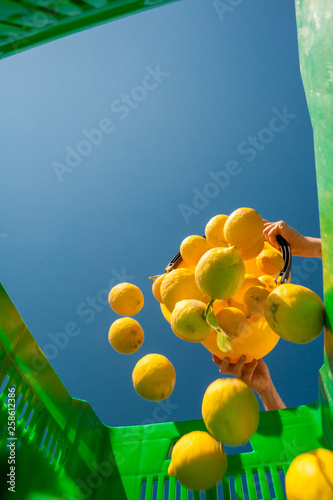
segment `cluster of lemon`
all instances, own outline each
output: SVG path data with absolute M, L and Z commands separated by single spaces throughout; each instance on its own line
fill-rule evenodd
M 263 233 L 263 219 L 255 210 L 248 208 L 239 208 L 230 215 L 217 215 L 208 222 L 205 229 L 205 237 L 194 235 L 188 236 L 180 245 L 181 263 L 171 271 L 155 277 L 152 289 L 154 297 L 160 302 L 163 314 L 170 321 L 173 332 L 182 339 L 193 342 L 201 342 L 222 358 L 228 355 L 234 363 L 242 353 L 259 359 L 275 346 L 279 337 L 298 343 L 309 342 L 320 334 L 323 328 L 324 308 L 321 299 L 312 291 L 304 287 L 288 283 L 281 285 L 275 278 L 283 267 L 284 261 L 280 252 L 265 241 Z M 168 473 L 175 476 L 186 487 L 193 490 L 207 490 L 219 482 L 227 470 L 227 458 L 222 445 L 241 445 L 246 443 L 257 430 L 259 419 L 259 406 L 253 391 L 239 379 L 219 378 L 208 387 L 202 400 L 202 415 L 208 432 L 198 431 L 191 432 L 181 437 L 174 447 Z M 143 295 L 139 288 L 129 283 L 121 283 L 110 290 L 109 302 L 112 309 L 123 317 L 116 320 L 110 327 L 109 342 L 119 353 L 128 354 L 135 352 L 141 347 L 144 337 L 142 326 L 131 317 L 141 310 L 144 302 Z M 142 357 L 135 366 L 132 375 L 134 388 L 141 397 L 151 401 L 159 401 L 170 396 L 175 386 L 176 374 L 172 364 L 164 355 L 153 353 Z M 332 485 L 327 482 L 325 473 L 320 474 L 321 455 L 328 450 L 317 451 L 298 456 L 298 461 L 291 465 L 286 478 L 288 498 L 294 500 L 295 484 L 307 480 L 311 481 L 306 464 L 310 464 L 319 484 L 322 480 L 321 498 L 331 498 L 325 492 L 332 493 Z M 257 329 L 260 337 L 274 336 L 262 351 L 258 347 L 262 339 L 256 344 L 251 337 Z M 204 343 L 210 339 L 214 342 L 213 349 Z M 332 456 L 324 458 L 333 461 Z M 251 351 L 252 343 L 256 348 Z
M 113 322 L 109 330 L 109 342 L 115 350 L 123 354 L 130 354 L 136 352 L 141 346 L 144 340 L 144 333 L 142 328 L 138 321 L 134 320 L 131 316 L 133 316 L 140 312 L 144 304 L 144 298 L 140 289 L 132 283 L 120 283 L 112 288 L 108 297 L 108 302 L 115 313 L 124 316 Z
M 184 239 L 180 246 L 182 262 L 176 269 L 156 277 L 153 286 L 153 294 L 161 304 L 162 312 L 170 321 L 173 332 L 179 337 L 194 342 L 200 342 L 210 335 L 213 329 L 219 334 L 216 338 L 221 354 L 232 351 L 232 340 L 243 335 L 248 326 L 261 317 L 277 335 L 287 340 L 300 343 L 309 342 L 319 335 L 323 327 L 324 308 L 321 299 L 308 288 L 288 283 L 282 285 L 275 278 L 285 265 L 281 252 L 264 240 L 263 229 L 263 220 L 256 210 L 249 208 L 236 209 L 230 216 L 220 214 L 212 218 L 206 225 L 205 236 L 191 235 Z
M 202 431 L 193 431 L 184 435 L 178 440 L 173 449 L 171 461 L 168 470 L 169 475 L 175 475 L 180 483 L 192 490 L 206 490 L 211 488 L 221 481 L 226 471 L 228 462 L 223 445 L 241 445 L 246 443 L 256 431 L 259 423 L 259 405 L 253 392 L 242 380 L 229 378 L 220 378 L 211 383 L 206 390 L 202 402 L 202 416 L 208 432 Z
M 190 341 L 201 341 L 211 333 L 212 329 L 206 314 L 207 304 L 211 303 L 220 329 L 230 338 L 237 338 L 245 331 L 247 324 L 246 317 L 252 314 L 263 314 L 263 305 L 269 293 L 276 285 L 273 277 L 280 271 L 284 263 L 281 254 L 271 246 L 265 247 L 262 218 L 254 209 L 242 208 L 235 211 L 229 216 L 221 214 L 215 216 L 206 225 L 205 236 L 191 235 L 184 239 L 180 246 L 182 265 L 169 273 L 158 276 L 153 285 L 153 293 L 156 299 L 163 304 L 165 315 L 170 315 L 172 329 L 177 336 Z M 246 272 L 244 261 L 248 261 L 257 258 L 257 265 L 262 275 L 259 279 L 255 276 Z M 220 344 L 222 339 L 217 337 Z
M 117 285 L 111 289 L 108 297 L 108 301 L 113 311 L 123 316 L 113 322 L 110 328 L 108 337 L 111 345 L 116 351 L 122 354 L 130 354 L 136 352 L 141 346 L 144 340 L 144 332 L 140 323 L 131 317 L 140 312 L 144 304 L 144 297 L 140 288 L 133 284 L 124 282 Z M 145 399 L 152 401 L 159 401 L 170 396 L 174 388 L 176 377 L 175 370 L 171 362 L 164 355 L 154 353 L 145 355 L 136 364 L 133 370 L 132 375 L 133 386 L 138 394 Z
M 263 234 L 263 219 L 254 209 L 240 208 L 229 216 L 220 214 L 210 219 L 205 229 L 205 237 L 194 235 L 187 237 L 180 245 L 181 263 L 176 269 L 156 277 L 152 287 L 155 298 L 160 302 L 163 314 L 170 321 L 173 332 L 182 339 L 193 342 L 204 342 L 209 337 L 214 338 L 221 357 L 234 354 L 233 348 L 242 336 L 246 337 L 242 344 L 243 354 L 247 354 L 247 330 L 264 322 L 281 338 L 299 343 L 309 342 L 319 335 L 323 328 L 324 308 L 321 299 L 310 289 L 289 283 L 281 285 L 275 278 L 283 268 L 284 261 L 280 252 L 265 241 Z M 243 445 L 256 431 L 259 419 L 259 406 L 252 390 L 238 379 L 225 378 L 216 380 L 207 388 L 202 405 L 202 415 L 208 432 L 195 431 L 183 436 L 174 447 L 168 472 L 193 491 L 209 489 L 222 479 L 227 467 L 227 458 L 222 445 Z M 296 470 L 291 466 L 287 484 L 294 484 L 301 466 Z M 309 457 L 304 457 L 299 463 L 304 464 Z M 318 459 L 311 455 L 310 459 L 314 462 Z M 270 345 L 270 349 L 274 347 L 276 341 Z

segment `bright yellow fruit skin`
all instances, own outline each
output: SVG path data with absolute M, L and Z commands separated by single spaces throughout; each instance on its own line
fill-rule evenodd
M 244 295 L 243 301 L 246 308 L 249 314 L 264 314 L 265 307 L 265 303 L 270 292 L 265 287 L 261 285 L 262 286 L 253 286 L 248 288 Z
M 205 238 L 201 236 L 195 235 L 191 235 L 183 240 L 180 246 L 180 252 L 183 260 L 190 266 L 196 266 L 203 254 L 211 248 L 209 244 Z
M 245 267 L 244 263 L 238 254 L 235 247 L 222 248 L 218 247 L 210 250 L 204 254 L 197 264 L 195 272 L 195 280 L 200 290 L 205 294 L 214 299 L 228 299 L 237 292 L 243 283 L 245 272 Z
M 148 354 L 137 362 L 132 373 L 132 377 L 133 385 L 136 391 L 141 397 L 150 401 L 160 401 L 170 396 L 175 386 L 176 376 L 175 370 L 172 364 L 165 356 L 158 354 Z
M 224 227 L 225 223 L 228 218 L 228 215 L 219 214 L 210 219 L 205 228 L 205 235 L 208 242 L 212 247 L 224 247 L 229 246 L 224 237 Z
M 141 326 L 137 321 L 132 318 L 128 317 L 120 318 L 113 322 L 109 330 L 108 338 L 111 345 L 116 351 L 122 354 L 130 354 L 136 352 L 141 346 L 144 340 L 144 334 L 143 330 Z
M 273 277 L 269 275 L 263 275 L 259 277 L 259 281 L 264 285 L 269 292 L 273 291 L 277 286 L 277 285 Z
M 256 431 L 259 423 L 259 404 L 252 390 L 242 380 L 235 378 L 220 378 L 211 383 L 206 390 L 202 404 L 202 416 L 208 431 L 219 441 L 227 445 L 244 445 Z
M 123 282 L 117 285 L 112 288 L 109 293 L 108 300 L 110 307 L 118 314 L 125 316 L 132 316 L 138 313 L 142 308 L 144 304 L 144 298 L 142 293 L 140 289 L 136 286 L 130 283 Z
M 298 455 L 292 462 L 287 472 L 285 480 L 286 486 L 286 491 L 288 500 L 333 500 L 333 451 L 321 448 Z
M 236 338 L 243 334 L 247 327 L 247 320 L 245 315 L 240 309 L 233 307 L 226 307 L 218 312 L 216 316 L 217 321 L 222 329 L 226 333 L 228 337 L 232 338 Z
M 152 287 L 152 292 L 155 298 L 158 302 L 162 303 L 162 300 L 160 291 L 161 283 L 166 275 L 165 273 L 160 275 L 154 280 Z
M 264 247 L 264 236 L 262 235 L 258 241 L 252 246 L 249 248 L 245 248 L 245 249 L 237 247 L 237 250 L 240 256 L 244 261 L 249 260 L 255 258 L 260 254 Z
M 247 319 L 247 327 L 245 331 L 241 336 L 231 340 L 232 350 L 227 354 L 223 353 L 217 346 L 217 334 L 214 330 L 201 342 L 203 346 L 222 360 L 227 355 L 230 359 L 231 363 L 236 363 L 242 354 L 246 355 L 247 362 L 264 357 L 276 346 L 280 338 L 269 326 L 264 316 L 253 315 Z M 225 300 L 217 300 L 213 303 L 213 307 L 215 314 L 225 307 L 229 306 L 239 308 L 247 315 L 245 307 L 230 298 L 227 303 Z M 244 262 L 247 273 L 258 277 L 262 275 L 257 268 L 256 259 L 252 259 Z M 166 320 L 171 323 L 171 312 L 166 308 L 164 304 L 160 304 L 161 311 Z M 187 266 L 182 260 L 177 269 Z M 206 297 L 200 300 L 206 301 Z
M 177 302 L 186 299 L 191 299 L 202 300 L 203 294 L 199 289 L 196 283 L 194 272 L 186 268 L 178 268 L 166 274 L 161 284 L 160 290 L 162 301 L 169 311 L 172 312 Z
M 261 282 L 260 282 L 258 278 L 251 274 L 245 274 L 245 276 L 242 284 L 240 288 L 231 298 L 240 304 L 242 304 L 243 303 L 244 295 L 247 290 L 251 287 L 256 286 L 263 286 Z
M 199 342 L 209 335 L 212 329 L 208 324 L 203 317 L 207 306 L 204 302 L 191 299 L 187 300 L 178 301 L 171 315 L 171 327 L 174 333 L 182 339 L 194 342 Z
M 211 436 L 207 432 L 201 431 L 192 431 L 179 439 L 173 448 L 171 462 L 168 469 L 168 475 L 175 475 L 178 481 L 190 490 L 201 491 L 210 489 L 222 480 L 227 468 L 227 457 L 219 443 Z
M 311 341 L 317 337 L 321 332 L 324 326 L 324 306 L 319 296 L 311 290 L 303 286 L 292 284 L 284 284 L 279 286 L 271 292 L 266 300 L 264 313 L 267 321 L 271 328 L 281 337 L 286 340 L 297 343 L 306 343 Z
M 248 249 L 254 246 L 263 235 L 263 220 L 256 210 L 249 208 L 240 208 L 231 213 L 224 226 L 224 237 L 229 244 L 238 248 Z
M 274 247 L 268 248 L 267 247 L 262 250 L 262 252 L 256 257 L 258 269 L 264 274 L 275 276 L 283 269 L 284 265 L 284 260 L 281 254 L 278 250 L 273 248 Z

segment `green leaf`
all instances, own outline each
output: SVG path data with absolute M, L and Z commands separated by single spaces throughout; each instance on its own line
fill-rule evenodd
M 231 351 L 231 343 L 230 339 L 218 323 L 217 319 L 213 310 L 213 304 L 214 300 L 213 298 L 207 306 L 204 316 L 204 318 L 209 325 L 217 334 L 217 345 L 219 349 L 223 352 L 227 353 Z
M 220 350 L 225 353 L 229 353 L 230 352 L 232 348 L 230 339 L 228 336 L 217 333 L 217 345 Z
M 206 316 L 206 321 L 217 333 L 226 335 L 225 334 L 225 333 L 218 323 L 217 319 L 212 309 Z

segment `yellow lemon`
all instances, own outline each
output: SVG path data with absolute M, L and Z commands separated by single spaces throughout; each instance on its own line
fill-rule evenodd
M 111 345 L 117 352 L 124 354 L 128 354 L 136 352 L 141 346 L 144 340 L 144 334 L 143 330 L 141 326 L 137 321 L 132 318 L 128 317 L 120 318 L 113 322 L 109 330 L 108 338 Z
M 224 237 L 229 244 L 238 248 L 248 249 L 254 246 L 262 236 L 264 227 L 262 218 L 256 210 L 249 208 L 240 208 L 231 213 L 224 226 Z
M 290 465 L 285 478 L 286 492 L 288 500 L 333 500 L 333 452 L 327 449 L 318 449 L 303 453 L 297 456 Z
M 273 291 L 276 287 L 277 285 L 273 277 L 269 275 L 263 275 L 259 277 L 259 281 L 264 285 L 269 292 Z
M 155 278 L 152 287 L 152 292 L 154 296 L 158 302 L 162 303 L 162 300 L 160 290 L 161 284 L 166 274 L 162 274 Z
M 165 319 L 171 324 L 171 316 L 172 314 L 166 307 L 162 302 L 160 305 L 161 311 Z
M 243 301 L 247 311 L 251 314 L 264 314 L 265 304 L 266 300 L 269 295 L 269 291 L 263 286 L 253 286 L 246 291 L 244 295 Z
M 222 480 L 227 468 L 227 457 L 223 450 L 222 446 L 210 435 L 206 432 L 202 431 L 192 431 L 179 439 L 174 446 L 171 461 L 168 470 L 168 474 L 176 476 L 177 480 L 188 489 L 197 491 L 199 490 L 204 491 L 212 488 Z
M 196 266 L 195 273 L 196 282 L 200 290 L 205 294 L 214 299 L 226 299 L 234 295 L 241 286 L 243 282 L 245 271 L 244 263 L 239 256 L 235 247 L 230 247 L 224 248 L 218 247 L 210 250 L 203 255 Z
M 286 340 L 298 343 L 306 343 L 311 341 L 321 333 L 324 325 L 324 306 L 319 296 L 311 290 L 301 285 L 289 284 L 282 284 L 270 293 L 266 301 L 264 313 L 267 321 L 270 326 L 278 335 Z
M 208 242 L 212 247 L 224 247 L 228 246 L 228 244 L 224 237 L 224 227 L 225 223 L 228 218 L 228 215 L 219 214 L 210 219 L 205 228 L 205 235 Z
M 123 282 L 117 285 L 112 288 L 109 293 L 108 297 L 108 301 L 112 309 L 118 314 L 126 316 L 132 316 L 138 313 L 142 309 L 144 302 L 144 298 L 142 293 L 140 289 L 136 286 L 130 283 Z
M 172 364 L 165 356 L 158 354 L 147 354 L 137 362 L 132 373 L 132 379 L 135 390 L 142 398 L 152 401 L 160 401 L 170 396 L 175 386 L 176 376 L 175 370 Z
M 241 248 L 237 247 L 237 250 L 241 258 L 245 261 L 250 260 L 256 257 L 260 254 L 264 247 L 264 236 L 262 235 L 260 239 L 252 246 L 249 248 Z
M 202 403 L 202 413 L 203 419 L 208 431 L 219 441 L 227 445 L 244 445 L 256 431 L 259 423 L 259 404 L 252 390 L 242 380 L 235 378 L 220 378 L 211 383 L 206 390 Z
M 227 303 L 229 307 L 233 307 L 238 309 L 242 311 L 247 318 L 248 316 L 248 312 L 245 307 L 243 303 L 239 303 L 232 298 L 228 299 Z
M 190 266 L 196 266 L 199 260 L 202 256 L 205 253 L 211 248 L 209 244 L 205 238 L 201 236 L 195 235 L 191 235 L 183 240 L 180 246 L 180 252 L 183 260 Z
M 257 265 L 261 273 L 270 275 L 275 276 L 283 269 L 284 265 L 284 260 L 281 254 L 278 250 L 273 248 L 274 247 L 268 248 L 266 247 L 256 258 Z
M 234 338 L 238 337 L 245 332 L 247 326 L 247 322 L 245 314 L 239 309 L 234 307 L 226 307 L 218 312 L 216 316 L 218 322 L 220 326 L 223 330 L 230 338 Z
M 228 303 L 227 301 L 222 299 L 223 300 L 215 300 L 213 303 L 213 310 L 215 315 L 217 315 L 218 312 L 227 307 L 228 307 Z
M 177 302 L 171 316 L 171 326 L 174 334 L 186 340 L 194 342 L 199 342 L 209 335 L 212 329 L 203 317 L 207 306 L 205 303 L 197 300 L 189 299 Z
M 256 286 L 263 286 L 261 282 L 260 282 L 258 278 L 251 274 L 245 274 L 245 276 L 242 284 L 240 288 L 232 297 L 232 299 L 240 304 L 244 303 L 243 302 L 245 292 L 251 287 Z
M 177 302 L 186 299 L 191 299 L 202 300 L 203 294 L 199 289 L 196 283 L 194 272 L 186 268 L 180 268 L 172 271 L 165 276 L 161 284 L 160 290 L 162 301 L 169 311 L 172 312 Z

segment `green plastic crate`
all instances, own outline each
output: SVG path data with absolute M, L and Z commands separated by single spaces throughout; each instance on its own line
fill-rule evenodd
M 52 40 L 107 22 L 114 19 L 173 1 L 174 0 L 23 0 L 0 0 L 0 59 Z
M 109 498 L 119 500 L 185 499 L 190 498 L 197 500 L 201 498 L 198 492 L 188 497 L 186 488 L 178 485 L 174 477 L 169 478 L 167 472 L 172 446 L 180 436 L 192 430 L 206 430 L 203 421 L 198 420 L 123 427 L 110 427 L 103 425 L 87 402 L 72 398 L 44 356 L 4 290 L 0 286 L 0 338 L 2 346 L 0 353 L 0 387 L 2 383 L 0 429 L 0 447 L 2 459 L 2 473 L 8 473 L 8 434 L 7 421 L 8 409 L 5 403 L 9 387 L 15 386 L 17 403 L 16 414 L 17 421 L 15 434 L 20 445 L 17 450 L 16 491 L 20 500 L 64 499 L 68 500 L 88 498 L 94 500 Z M 220 485 L 206 493 L 205 499 L 244 499 L 271 498 L 284 499 L 284 475 L 292 459 L 298 454 L 307 450 L 320 447 L 333 448 L 332 398 L 333 394 L 332 376 L 326 356 L 325 363 L 320 372 L 320 391 L 318 400 L 313 404 L 284 410 L 261 413 L 258 431 L 251 440 L 253 452 L 229 455 L 227 473 Z M 8 498 L 4 490 L 0 498 Z M 29 469 L 29 464 L 33 464 L 33 474 Z M 19 422 L 23 407 L 24 413 Z
M 319 373 L 319 398 L 312 404 L 289 409 L 261 413 L 258 430 L 251 440 L 252 452 L 229 455 L 227 474 L 216 488 L 201 493 L 188 491 L 167 474 L 172 447 L 179 437 L 192 430 L 204 430 L 203 420 L 196 420 L 124 427 L 110 427 L 103 425 L 87 402 L 72 398 L 42 353 L 2 286 L 0 286 L 0 469 L 2 478 L 6 478 L 9 471 L 8 429 L 7 425 L 8 411 L 6 400 L 9 387 L 16 387 L 16 497 L 20 500 L 106 500 L 203 500 L 231 500 L 284 499 L 284 476 L 292 459 L 300 453 L 319 447 L 333 449 L 333 259 L 333 139 L 333 104 L 330 68 L 330 55 L 327 33 L 333 33 L 333 16 L 324 15 L 333 10 L 328 0 L 296 0 L 301 70 L 314 132 L 321 229 L 323 246 L 324 292 L 326 315 L 324 363 Z M 13 498 L 5 479 L 0 482 L 0 499 Z M 314 31 L 321 17 L 320 34 Z M 305 46 L 311 36 L 311 47 Z M 314 7 L 317 15 L 314 23 Z

